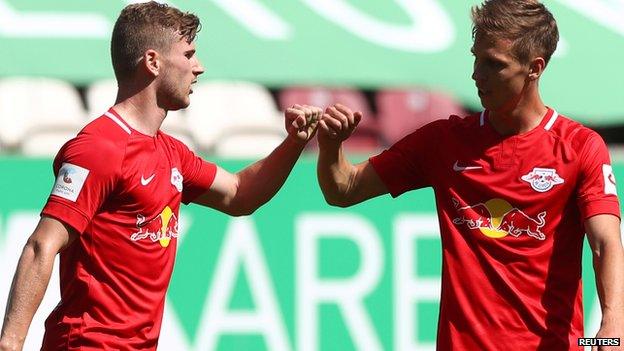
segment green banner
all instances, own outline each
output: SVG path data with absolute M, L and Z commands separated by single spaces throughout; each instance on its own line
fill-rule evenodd
M 195 205 L 184 207 L 180 216 L 180 232 L 177 262 L 170 287 L 161 336 L 160 350 L 434 350 L 440 288 L 441 250 L 433 194 L 430 189 L 411 192 L 396 199 L 384 196 L 347 209 L 334 208 L 325 204 L 317 184 L 314 159 L 307 158 L 300 161 L 285 185 L 272 201 L 251 216 L 235 218 Z M 0 182 L 4 201 L 0 203 L 0 279 L 0 311 L 3 311 L 11 279 L 22 247 L 39 219 L 38 214 L 50 191 L 53 181 L 50 160 L 34 160 L 19 158 L 0 158 Z M 590 252 L 586 245 L 583 260 L 584 299 L 587 336 L 594 334 L 600 321 L 600 311 L 594 283 Z M 59 300 L 58 272 L 54 272 L 50 286 L 31 328 L 25 350 L 36 350 L 41 343 L 43 320 Z M 233 172 L 242 169 L 248 162 L 223 160 L 216 163 Z M 615 170 L 619 181 L 623 182 L 624 164 L 617 164 Z
M 278 87 L 296 84 L 351 85 L 367 88 L 402 85 L 421 85 L 452 92 L 466 104 L 477 110 L 479 103 L 471 77 L 472 73 L 470 7 L 481 1 L 429 0 L 414 1 L 282 0 L 187 0 L 168 2 L 199 15 L 204 26 L 198 40 L 198 54 L 207 69 L 203 79 L 243 79 Z M 102 78 L 113 78 L 109 50 L 110 30 L 121 8 L 132 1 L 94 1 L 60 0 L 48 3 L 37 0 L 0 0 L 0 67 L 0 76 L 37 75 L 56 77 L 83 84 Z M 554 0 L 546 2 L 558 21 L 562 39 L 557 52 L 543 78 L 542 88 L 547 104 L 580 121 L 596 124 L 622 123 L 621 93 L 624 89 L 624 21 L 624 7 L 615 1 L 601 0 Z

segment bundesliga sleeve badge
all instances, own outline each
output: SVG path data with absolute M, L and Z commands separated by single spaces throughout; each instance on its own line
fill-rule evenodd
M 60 169 L 51 194 L 71 201 L 76 202 L 78 196 L 81 191 L 89 173 L 89 170 L 79 166 L 69 163 L 63 163 Z
M 617 193 L 615 177 L 612 168 L 612 166 L 607 164 L 603 164 L 602 168 L 603 172 L 604 182 L 604 192 L 605 194 L 616 195 L 617 197 Z

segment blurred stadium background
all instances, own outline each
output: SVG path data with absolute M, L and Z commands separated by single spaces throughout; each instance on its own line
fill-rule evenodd
M 314 141 L 275 200 L 248 218 L 233 218 L 191 206 L 182 211 L 178 260 L 170 291 L 161 340 L 162 350 L 429 350 L 434 348 L 440 268 L 440 250 L 432 191 L 416 191 L 394 201 L 384 197 L 343 211 L 325 206 L 315 179 L 315 145 Z M 469 8 L 478 1 L 427 0 L 416 1 L 278 0 L 179 0 L 168 3 L 199 15 L 204 26 L 196 41 L 198 54 L 206 70 L 195 89 L 189 109 L 170 113 L 162 128 L 187 143 L 194 150 L 234 172 L 273 149 L 285 136 L 281 110 L 295 102 L 324 106 L 339 101 L 364 112 L 365 118 L 346 146 L 355 161 L 375 153 L 431 120 L 481 110 L 473 83 Z M 0 160 L 3 199 L 0 209 L 0 311 L 4 305 L 19 251 L 38 220 L 38 213 L 52 186 L 51 157 L 88 121 L 102 114 L 114 102 L 116 87 L 110 62 L 109 41 L 111 28 L 121 8 L 132 1 L 0 0 Z M 621 152 L 624 141 L 624 66 L 624 2 L 597 0 L 554 0 L 547 3 L 558 19 L 562 40 L 542 80 L 543 98 L 550 107 L 597 130 L 610 145 L 618 179 L 624 174 Z M 585 308 L 588 336 L 596 330 L 600 316 L 588 252 L 584 253 Z M 56 273 L 32 327 L 26 350 L 39 348 L 43 319 L 59 299 Z

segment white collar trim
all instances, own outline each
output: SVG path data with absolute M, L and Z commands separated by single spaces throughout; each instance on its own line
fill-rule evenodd
M 128 126 L 125 125 L 118 117 L 113 114 L 109 112 L 106 112 L 103 114 L 112 120 L 117 124 L 125 131 L 129 134 L 131 134 L 131 131 Z

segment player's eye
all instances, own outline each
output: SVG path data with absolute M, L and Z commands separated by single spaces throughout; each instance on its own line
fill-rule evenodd
M 504 68 L 505 64 L 504 62 L 497 60 L 490 59 L 486 59 L 485 61 L 485 65 L 494 69 L 498 69 L 499 70 L 503 68 Z

